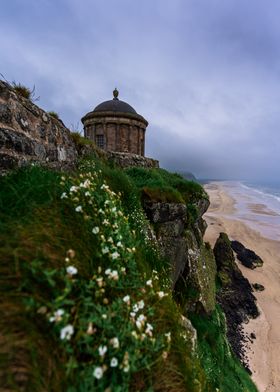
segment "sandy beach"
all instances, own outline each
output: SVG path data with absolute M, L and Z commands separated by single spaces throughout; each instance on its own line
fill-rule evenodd
M 265 287 L 265 291 L 253 293 L 257 297 L 257 302 L 261 315 L 256 319 L 251 321 L 246 325 L 244 325 L 244 329 L 247 334 L 255 333 L 256 338 L 252 343 L 248 343 L 247 355 L 249 359 L 249 366 L 253 373 L 252 377 L 260 392 L 280 392 L 280 386 L 280 268 L 280 242 L 269 238 L 269 235 L 264 236 L 258 230 L 247 224 L 246 220 L 238 218 L 236 201 L 225 186 L 221 182 L 206 184 L 205 188 L 210 197 L 210 206 L 204 217 L 208 224 L 208 228 L 204 238 L 212 244 L 213 246 L 220 232 L 226 232 L 231 240 L 237 240 L 241 242 L 248 248 L 253 250 L 262 258 L 264 262 L 263 266 L 253 270 L 244 267 L 238 262 L 240 268 L 245 277 L 252 283 L 260 283 Z M 271 216 L 276 213 L 262 204 L 253 204 L 248 206 L 248 212 L 252 211 L 255 217 L 261 218 L 271 214 Z

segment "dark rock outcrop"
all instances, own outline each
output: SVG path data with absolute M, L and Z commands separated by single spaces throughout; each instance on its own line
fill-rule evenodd
M 246 267 L 252 269 L 254 269 L 263 265 L 263 260 L 253 251 L 249 249 L 244 247 L 239 241 L 231 241 L 231 245 L 232 249 L 236 252 L 237 256 L 237 259 Z
M 220 288 L 217 294 L 217 301 L 221 306 L 225 314 L 228 329 L 227 332 L 227 336 L 233 350 L 247 368 L 247 366 L 245 362 L 243 346 L 245 337 L 242 331 L 242 323 L 248 322 L 249 318 L 256 318 L 259 314 L 259 313 L 256 303 L 256 299 L 252 293 L 252 288 L 248 280 L 243 276 L 236 263 L 229 238 L 225 233 L 221 233 L 215 244 L 214 251 L 217 267 L 218 276 Z
M 29 100 L 18 95 L 8 83 L 0 81 L 0 173 L 4 173 L 8 170 L 31 163 L 37 163 L 44 164 L 57 169 L 61 168 L 65 169 L 74 167 L 77 157 L 77 152 L 74 144 L 70 136 L 70 131 L 63 124 L 60 120 L 55 119 Z
M 199 308 L 206 312 L 213 310 L 215 305 L 215 282 L 216 268 L 212 250 L 203 243 L 203 235 L 205 227 L 201 222 L 203 221 L 201 217 L 205 206 L 201 205 L 201 209 L 197 221 L 191 224 L 188 217 L 188 211 L 185 204 L 177 203 L 171 203 L 147 202 L 144 203 L 144 209 L 149 220 L 152 224 L 161 253 L 170 262 L 174 294 L 176 298 L 179 302 L 183 303 L 186 309 L 191 309 Z M 199 228 L 202 224 L 202 229 Z
M 265 290 L 265 287 L 261 284 L 257 283 L 253 283 L 255 284 L 252 284 L 252 286 L 255 291 L 259 291 L 260 292 Z

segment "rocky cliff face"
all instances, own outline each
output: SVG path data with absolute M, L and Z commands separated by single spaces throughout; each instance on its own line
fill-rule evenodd
M 244 336 L 242 326 L 243 322 L 248 322 L 249 318 L 256 318 L 259 314 L 252 288 L 249 282 L 242 274 L 235 261 L 235 258 L 231 247 L 231 243 L 226 233 L 221 233 L 215 244 L 214 251 L 217 266 L 218 278 L 220 286 L 217 296 L 217 301 L 221 306 L 225 314 L 227 323 L 227 336 L 233 350 L 238 357 L 243 361 L 245 366 L 247 367 L 245 359 L 243 346 Z
M 215 306 L 215 283 L 216 267 L 215 262 L 211 248 L 203 243 L 203 236 L 205 231 L 206 225 L 202 217 L 209 204 L 208 199 L 202 199 L 197 202 L 198 215 L 194 223 L 191 218 L 186 205 L 178 203 L 158 203 L 146 202 L 144 208 L 149 219 L 154 229 L 160 248 L 162 255 L 170 261 L 172 272 L 172 278 L 174 294 L 178 301 L 183 304 L 186 310 L 195 310 L 200 309 L 207 313 L 212 311 Z
M 21 166 L 27 163 L 36 162 L 49 165 L 50 167 L 59 168 L 73 167 L 77 157 L 77 152 L 74 144 L 70 136 L 70 131 L 65 127 L 61 121 L 56 119 L 49 115 L 29 100 L 18 95 L 15 92 L 7 83 L 0 81 L 0 170 L 3 171 L 17 166 Z

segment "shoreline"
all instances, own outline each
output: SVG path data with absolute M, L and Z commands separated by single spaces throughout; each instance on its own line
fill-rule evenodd
M 204 240 L 209 242 L 213 247 L 220 232 L 226 232 L 231 239 L 238 240 L 245 246 L 254 251 L 263 259 L 264 265 L 253 270 L 247 268 L 238 263 L 240 270 L 250 283 L 261 283 L 266 289 L 262 292 L 254 292 L 261 315 L 253 320 L 251 319 L 248 324 L 244 324 L 243 329 L 248 338 L 248 342 L 244 346 L 246 353 L 248 364 L 252 372 L 252 378 L 260 392 L 277 392 L 280 388 L 280 357 L 278 351 L 278 346 L 280 339 L 280 242 L 263 236 L 262 234 L 255 230 L 243 220 L 235 217 L 237 201 L 229 194 L 229 190 L 224 187 L 222 183 L 210 183 L 205 185 L 205 189 L 209 195 L 210 199 L 210 206 L 204 217 L 208 225 L 204 238 Z M 258 214 L 263 214 L 265 207 L 254 205 L 254 213 Z M 256 334 L 256 339 L 249 339 L 251 333 Z M 265 209 L 265 214 L 269 213 L 267 209 Z

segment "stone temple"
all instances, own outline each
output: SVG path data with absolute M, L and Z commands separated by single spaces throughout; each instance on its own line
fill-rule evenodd
M 96 106 L 94 110 L 86 114 L 81 120 L 84 126 L 84 136 L 96 143 L 98 147 L 107 151 L 130 153 L 145 156 L 145 134 L 148 124 L 147 120 L 136 112 L 134 108 L 127 103 L 118 99 L 119 92 L 116 88 L 113 92 L 113 99 L 108 101 L 103 102 Z

